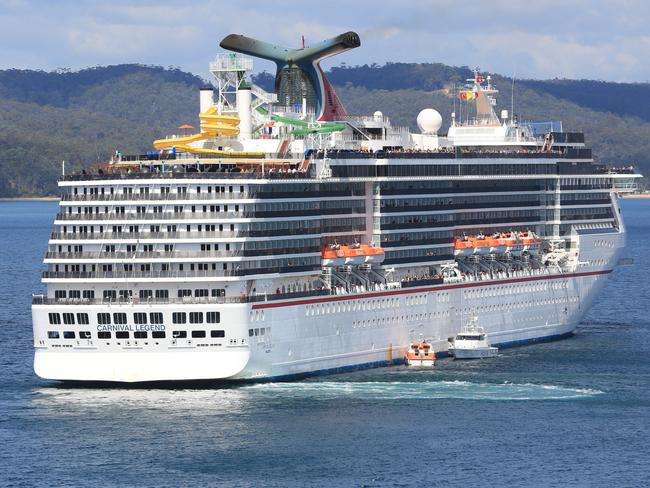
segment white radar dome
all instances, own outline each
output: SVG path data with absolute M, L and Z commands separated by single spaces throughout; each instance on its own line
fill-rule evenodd
M 428 108 L 423 110 L 418 114 L 417 119 L 417 124 L 423 134 L 436 134 L 442 125 L 442 118 L 440 113 L 434 109 Z
M 376 120 L 381 120 L 383 117 L 383 113 L 380 111 L 375 111 L 373 114 L 373 118 Z

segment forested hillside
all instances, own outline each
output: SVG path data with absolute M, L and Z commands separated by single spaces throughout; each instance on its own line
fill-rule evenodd
M 151 140 L 170 132 L 180 124 L 187 122 L 198 125 L 198 88 L 204 83 L 200 78 L 177 70 L 131 65 L 121 65 L 89 69 L 72 73 L 49 73 L 34 71 L 8 70 L 0 72 L 0 196 L 42 196 L 56 193 L 56 180 L 61 170 L 61 161 L 66 160 L 66 167 L 72 170 L 81 166 L 105 160 L 117 149 L 127 152 L 151 149 Z
M 14 70 L 0 71 L 0 196 L 42 196 L 56 193 L 56 182 L 62 159 L 70 169 L 104 160 L 117 149 L 127 153 L 151 149 L 151 140 L 173 131 L 179 124 L 188 123 L 197 126 L 198 89 L 204 82 L 201 78 L 178 70 L 136 65 L 120 65 L 87 69 L 77 72 L 49 72 Z M 514 109 L 522 120 L 563 120 L 565 130 L 583 130 L 598 159 L 608 163 L 637 163 L 650 174 L 650 106 L 645 102 L 650 94 L 650 84 L 624 84 L 585 80 L 521 80 L 514 84 Z M 447 125 L 454 103 L 448 87 L 463 82 L 472 72 L 466 67 L 457 68 L 435 63 L 429 64 L 390 63 L 382 65 L 331 68 L 329 75 L 350 114 L 369 114 L 379 109 L 395 123 L 416 129 L 415 118 L 420 109 L 431 107 L 439 109 Z M 499 99 L 502 108 L 510 109 L 512 80 L 494 74 L 493 81 L 501 91 Z M 273 76 L 261 72 L 253 81 L 272 90 Z

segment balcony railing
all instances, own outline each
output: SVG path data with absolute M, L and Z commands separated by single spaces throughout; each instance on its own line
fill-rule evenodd
M 58 213 L 55 218 L 64 221 L 83 221 L 90 220 L 95 221 L 112 220 L 126 221 L 139 220 L 143 221 L 160 220 L 194 220 L 198 219 L 219 220 L 243 218 L 250 219 L 286 218 L 304 216 L 321 216 L 325 218 L 332 215 L 354 215 L 366 213 L 363 208 L 346 207 L 348 208 L 331 208 L 300 210 L 264 211 L 218 212 L 156 212 L 134 213 L 130 212 L 120 213 L 113 212 L 107 213 Z
M 172 271 L 91 271 L 68 272 L 62 271 L 45 271 L 41 274 L 43 279 L 79 279 L 83 280 L 104 279 L 111 279 L 115 280 L 120 279 L 146 280 L 153 279 L 165 279 L 180 280 L 184 278 L 203 278 L 207 280 L 217 280 L 224 277 L 240 277 L 254 275 L 311 272 L 320 271 L 320 263 L 311 265 L 303 265 L 246 269 L 223 270 L 181 271 L 176 270 Z
M 178 304 L 201 304 L 205 305 L 216 304 L 239 303 L 250 303 L 308 297 L 326 296 L 331 294 L 331 290 L 323 288 L 319 290 L 308 290 L 296 292 L 244 295 L 237 297 L 184 297 L 180 298 L 172 297 L 156 297 L 140 298 L 136 297 L 98 298 L 88 299 L 52 298 L 41 295 L 34 295 L 32 298 L 32 304 L 37 305 L 126 305 L 151 304 L 155 305 Z
M 214 258 L 247 257 L 273 256 L 278 255 L 320 253 L 319 245 L 310 247 L 288 247 L 282 248 L 253 250 L 249 249 L 244 250 L 240 249 L 212 251 L 157 251 L 145 252 L 141 251 L 135 252 L 120 251 L 116 252 L 61 252 L 51 251 L 46 253 L 46 259 L 54 259 L 77 260 L 81 259 L 104 260 L 156 259 L 193 258 L 191 259 Z
M 233 231 L 179 232 L 152 232 L 148 231 L 130 232 L 79 232 L 75 233 L 69 232 L 53 232 L 50 236 L 50 240 L 93 240 L 160 239 L 164 240 L 185 239 L 235 238 L 246 237 L 263 237 L 300 236 L 306 238 L 310 236 L 319 236 L 324 233 L 358 234 L 365 232 L 365 228 L 354 226 L 329 226 L 324 227 L 270 230 Z
M 297 192 L 285 192 L 259 191 L 237 192 L 233 193 L 227 192 L 178 193 L 149 193 L 89 194 L 80 194 L 64 193 L 61 197 L 61 201 L 103 201 L 107 202 L 136 201 L 150 201 L 154 202 L 196 200 L 206 201 L 215 200 L 267 199 L 290 198 L 315 198 L 364 196 L 364 190 L 319 191 L 315 192 L 307 188 L 303 191 Z

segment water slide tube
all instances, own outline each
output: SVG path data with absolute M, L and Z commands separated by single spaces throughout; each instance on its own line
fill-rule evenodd
M 314 126 L 310 127 L 311 123 L 303 120 L 275 115 L 271 115 L 271 119 L 274 121 L 284 123 L 290 125 L 300 127 L 290 132 L 295 135 L 303 135 L 323 133 L 330 133 L 342 131 L 346 129 L 346 125 L 341 123 L 333 123 L 321 122 Z
M 190 145 L 198 141 L 209 139 L 219 136 L 235 136 L 239 134 L 239 118 L 235 116 L 219 115 L 216 107 L 212 107 L 206 111 L 199 114 L 201 132 L 193 135 L 155 140 L 153 143 L 154 148 L 159 150 L 175 148 L 180 151 L 183 151 L 194 154 L 200 154 L 224 157 L 261 157 L 265 154 L 257 152 L 239 152 L 200 148 L 196 148 Z

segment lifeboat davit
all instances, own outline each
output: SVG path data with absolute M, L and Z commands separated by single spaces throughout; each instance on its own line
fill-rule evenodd
M 490 246 L 489 253 L 494 254 L 504 254 L 508 249 L 508 239 L 504 234 L 496 233 L 492 237 L 488 239 Z
M 345 256 L 343 251 L 340 246 L 336 244 L 332 244 L 323 248 L 321 252 L 322 261 L 322 265 L 327 267 L 334 266 L 343 266 L 345 263 Z
M 518 233 L 518 241 L 523 245 L 523 250 L 531 254 L 539 254 L 541 247 L 542 242 L 540 238 L 534 233 L 530 231 L 526 231 Z
M 431 347 L 431 344 L 427 342 L 412 342 L 410 345 L 405 357 L 407 365 L 421 367 L 433 367 L 435 364 L 435 354 Z

